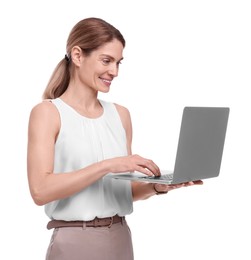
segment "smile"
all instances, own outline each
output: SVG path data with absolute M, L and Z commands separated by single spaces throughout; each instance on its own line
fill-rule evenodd
M 104 79 L 105 78 L 100 78 L 105 85 L 109 87 L 111 84 L 112 80 Z
M 111 81 L 113 80 L 109 80 L 101 78 L 100 79 L 104 82 L 110 84 L 111 84 Z

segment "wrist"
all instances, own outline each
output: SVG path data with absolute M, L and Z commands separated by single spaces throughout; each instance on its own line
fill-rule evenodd
M 104 176 L 108 173 L 112 172 L 111 171 L 111 168 L 109 160 L 104 160 L 99 162 L 98 161 L 97 166 L 101 175 Z
M 161 191 L 156 188 L 156 183 L 153 184 L 153 189 L 155 193 L 155 195 L 159 195 L 166 194 L 169 192 L 167 191 Z

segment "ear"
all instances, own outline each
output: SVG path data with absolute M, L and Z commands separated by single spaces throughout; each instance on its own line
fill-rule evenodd
M 75 64 L 75 66 L 79 67 L 81 63 L 82 57 L 83 59 L 83 54 L 82 49 L 78 46 L 74 46 L 71 51 L 71 59 L 74 64 Z

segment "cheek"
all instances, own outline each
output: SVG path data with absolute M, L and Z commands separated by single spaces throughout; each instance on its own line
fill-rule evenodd
M 81 76 L 81 80 L 83 84 L 92 88 L 96 90 L 97 90 L 99 84 L 100 84 L 99 80 L 99 76 L 100 74 L 96 71 L 95 71 L 92 69 L 88 68 L 88 69 L 82 71 Z
M 99 85 L 99 77 L 103 75 L 105 73 L 106 69 L 100 62 L 90 60 L 86 62 L 81 69 L 81 77 L 82 81 L 89 85 L 94 86 L 96 86 L 98 83 Z

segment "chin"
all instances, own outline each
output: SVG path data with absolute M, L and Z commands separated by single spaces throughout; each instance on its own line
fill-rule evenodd
M 99 92 L 106 93 L 108 93 L 110 90 L 110 88 L 105 88 L 107 89 L 101 88 L 103 89 L 99 89 Z

